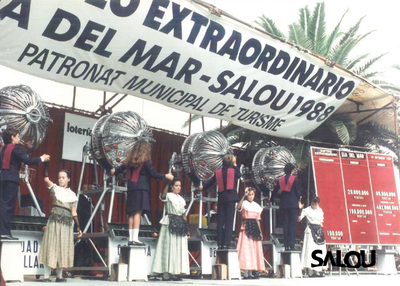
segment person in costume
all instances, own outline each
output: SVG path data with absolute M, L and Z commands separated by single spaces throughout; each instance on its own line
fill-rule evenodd
M 150 190 L 149 177 L 160 180 L 165 179 L 172 180 L 173 176 L 171 173 L 167 174 L 163 174 L 157 173 L 151 163 L 151 144 L 143 140 L 139 140 L 128 153 L 125 162 L 116 169 L 112 169 L 110 173 L 113 175 L 117 175 L 126 171 L 126 178 L 128 182 L 127 191 L 126 213 L 129 217 L 128 221 L 129 235 L 128 245 L 145 245 L 138 239 L 142 213 L 150 212 L 150 198 L 149 194 Z
M 294 173 L 295 167 L 292 163 L 287 163 L 284 168 L 285 175 L 279 178 L 275 186 L 271 196 L 271 202 L 274 202 L 275 198 L 279 193 L 280 200 L 279 204 L 279 208 L 283 216 L 283 239 L 285 250 L 295 250 L 295 244 L 297 224 L 297 218 L 299 214 L 299 202 L 301 198 L 298 188 L 298 180 Z
M 225 155 L 223 159 L 223 168 L 215 171 L 214 176 L 203 186 L 198 187 L 199 190 L 206 190 L 217 182 L 218 188 L 218 211 L 217 234 L 217 241 L 218 249 L 235 249 L 235 247 L 231 245 L 231 240 L 233 229 L 233 224 L 235 212 L 235 205 L 239 200 L 239 196 L 237 192 L 237 182 L 241 175 L 239 168 L 237 167 L 236 158 L 234 155 Z
M 179 178 L 174 178 L 171 183 L 166 185 L 163 191 L 160 195 L 160 199 L 165 203 L 165 214 L 160 222 L 161 226 L 159 237 L 155 254 L 153 261 L 152 270 L 153 273 L 163 274 L 162 281 L 180 281 L 183 279 L 179 276 L 190 274 L 188 248 L 188 238 L 189 234 L 187 221 L 185 213 L 185 207 L 186 203 L 184 199 L 180 194 L 181 190 L 181 182 Z M 169 185 L 171 186 L 172 192 L 167 193 Z
M 304 205 L 301 205 L 302 210 L 300 215 L 298 218 L 299 223 L 302 219 L 306 218 L 307 222 L 307 225 L 304 232 L 303 246 L 301 256 L 302 266 L 305 271 L 307 271 L 309 276 L 324 276 L 325 271 L 328 267 L 324 266 L 312 267 L 311 264 L 316 263 L 314 259 L 312 259 L 312 252 L 316 250 L 321 250 L 322 252 L 321 257 L 325 257 L 327 252 L 326 248 L 324 231 L 323 228 L 324 214 L 323 210 L 319 207 L 320 200 L 317 196 L 311 200 L 311 204 L 308 208 L 303 208 Z
M 70 173 L 66 170 L 61 170 L 58 174 L 58 185 L 54 184 L 49 178 L 48 171 L 48 163 L 45 163 L 44 172 L 44 179 L 46 187 L 48 188 L 52 197 L 53 207 L 51 211 L 43 237 L 42 244 L 39 255 L 39 263 L 46 265 L 43 282 L 52 282 L 49 278 L 52 268 L 56 268 L 57 272 L 56 282 L 66 282 L 62 275 L 63 268 L 73 267 L 74 259 L 74 251 L 73 222 L 77 227 L 78 237 L 82 236 L 76 209 L 78 200 L 76 194 L 69 188 L 70 184 Z
M 19 131 L 13 128 L 8 128 L 2 132 L 2 138 L 5 145 L 0 147 L 0 163 L 1 167 L 0 176 L 0 188 L 1 204 L 0 208 L 1 212 L 1 239 L 18 239 L 11 236 L 11 232 L 9 227 L 9 223 L 13 217 L 15 204 L 19 188 L 19 182 L 20 180 L 19 173 L 22 163 L 29 165 L 36 165 L 50 160 L 50 156 L 44 153 L 41 157 L 30 158 L 23 150 L 19 144 L 20 140 Z
M 262 237 L 263 239 L 261 228 L 261 214 L 263 210 L 261 206 L 256 202 L 254 200 L 256 192 L 254 188 L 249 187 L 245 189 L 245 194 L 237 205 L 237 209 L 242 215 L 242 224 L 240 230 L 238 243 L 237 247 L 238 253 L 240 270 L 244 270 L 244 279 L 254 279 L 259 277 L 253 275 L 252 271 L 256 271 L 265 270 L 265 265 L 262 244 Z

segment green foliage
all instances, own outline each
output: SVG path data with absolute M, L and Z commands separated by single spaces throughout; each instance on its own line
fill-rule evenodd
M 317 3 L 312 13 L 307 6 L 299 9 L 299 20 L 289 25 L 289 32 L 288 36 L 278 28 L 273 20 L 264 15 L 260 17 L 256 23 L 260 25 L 265 31 L 277 37 L 285 39 L 292 43 L 305 48 L 325 57 L 329 60 L 361 76 L 367 76 L 372 79 L 376 74 L 366 72 L 374 63 L 385 55 L 385 54 L 372 58 L 363 65 L 362 61 L 367 59 L 370 54 L 364 54 L 360 56 L 352 57 L 351 53 L 359 43 L 374 31 L 371 31 L 364 34 L 358 34 L 361 24 L 365 17 L 360 18 L 357 22 L 346 31 L 341 31 L 341 25 L 344 18 L 350 11 L 346 10 L 333 30 L 329 34 L 326 30 L 326 15 L 324 2 Z
M 324 2 L 320 3 L 317 3 L 312 16 L 310 19 L 308 28 L 307 33 L 309 39 L 310 39 L 312 47 L 311 49 L 315 52 L 321 55 L 326 52 L 325 46 L 326 48 L 325 27 L 326 29 L 325 20 L 325 6 Z
M 400 88 L 387 82 L 375 79 L 379 73 L 375 71 L 369 71 L 374 64 L 387 54 L 383 54 L 370 58 L 369 52 L 352 58 L 351 53 L 359 43 L 374 31 L 363 34 L 358 33 L 364 17 L 358 19 L 356 23 L 346 31 L 341 30 L 342 21 L 350 10 L 346 10 L 331 33 L 326 32 L 325 5 L 323 1 L 316 5 L 312 12 L 307 6 L 299 9 L 299 20 L 289 25 L 289 32 L 288 37 L 278 28 L 273 20 L 263 15 L 256 21 L 266 32 L 321 55 L 352 72 L 370 80 L 377 85 L 389 91 L 400 93 Z M 225 127 L 222 132 L 232 144 L 246 149 L 246 157 L 251 158 L 258 149 L 279 145 L 287 147 L 293 154 L 300 169 L 305 169 L 309 162 L 311 142 L 321 147 L 332 147 L 332 144 L 347 145 L 366 147 L 369 152 L 393 152 L 397 155 L 397 135 L 389 131 L 379 124 L 373 123 L 368 123 L 361 125 L 357 125 L 350 115 L 334 114 L 312 132 L 306 136 L 305 140 L 294 140 L 274 137 L 256 132 L 231 124 Z M 394 65 L 393 69 L 400 70 L 400 65 Z M 193 116 L 191 121 L 202 117 L 200 116 Z M 184 124 L 188 125 L 188 121 Z
M 280 31 L 277 27 L 274 21 L 270 19 L 263 15 L 260 18 L 259 16 L 259 21 L 256 21 L 256 23 L 260 25 L 265 31 L 277 37 L 283 38 L 284 39 L 286 38 L 285 34 Z
M 348 115 L 334 114 L 315 130 L 309 136 L 310 140 L 335 143 L 343 145 L 350 145 L 355 141 L 357 133 L 357 127 L 355 121 Z

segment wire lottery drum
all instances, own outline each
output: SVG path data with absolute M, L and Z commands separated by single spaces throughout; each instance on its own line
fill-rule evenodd
M 197 184 L 200 181 L 208 181 L 213 175 L 215 170 L 220 169 L 222 166 L 223 157 L 227 154 L 233 154 L 230 144 L 224 136 L 219 131 L 209 131 L 190 135 L 184 142 L 181 149 L 182 164 L 184 171 L 192 182 Z
M 46 137 L 49 125 L 52 123 L 47 106 L 43 102 L 39 95 L 34 92 L 30 87 L 23 85 L 16 86 L 10 86 L 0 89 L 0 131 L 10 127 L 19 130 L 20 134 L 20 140 L 19 144 L 23 146 L 27 151 L 29 153 L 35 150 Z M 0 137 L 0 143 L 3 143 L 1 136 Z
M 91 150 L 95 159 L 103 168 L 108 169 L 118 167 L 126 158 L 127 154 L 133 147 L 138 140 L 144 140 L 148 142 L 154 141 L 151 130 L 143 119 L 136 113 L 132 111 L 128 111 L 124 112 L 119 112 L 101 117 L 96 123 L 93 128 L 91 140 Z
M 281 146 L 274 146 L 276 147 L 264 148 L 260 149 L 255 155 L 253 159 L 252 166 L 252 171 L 253 179 L 254 183 L 259 186 L 266 187 L 272 191 L 275 185 L 278 178 L 284 175 L 284 167 L 287 163 L 291 163 L 296 167 L 296 162 L 294 157 L 290 151 L 286 148 Z

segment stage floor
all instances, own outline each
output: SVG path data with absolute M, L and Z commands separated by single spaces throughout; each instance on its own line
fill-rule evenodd
M 349 275 L 342 275 L 334 274 L 330 277 L 329 273 L 326 277 L 320 278 L 295 278 L 291 279 L 271 278 L 262 278 L 254 280 L 217 280 L 195 279 L 185 279 L 179 282 L 166 282 L 159 280 L 149 280 L 148 282 L 138 281 L 129 282 L 138 285 L 145 285 L 149 286 L 162 285 L 234 285 L 258 285 L 262 286 L 299 285 L 309 286 L 316 285 L 320 286 L 321 285 L 399 285 L 400 279 L 400 272 L 396 275 L 380 275 L 369 273 L 371 274 L 361 274 L 358 276 L 354 274 Z M 106 281 L 99 277 L 93 277 L 89 278 L 83 277 L 68 278 L 66 283 L 76 286 L 94 286 L 126 284 L 127 282 L 122 282 Z M 42 283 L 33 276 L 25 276 L 25 282 L 21 283 L 17 282 L 7 282 L 7 286 L 38 286 L 38 284 L 51 285 L 56 284 L 55 282 L 51 283 Z M 54 281 L 56 277 L 51 277 L 52 281 Z

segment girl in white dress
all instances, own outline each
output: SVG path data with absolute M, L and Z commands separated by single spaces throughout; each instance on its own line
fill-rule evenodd
M 51 194 L 53 202 L 53 207 L 44 232 L 42 244 L 39 255 L 39 263 L 46 265 L 43 282 L 51 282 L 50 277 L 51 268 L 57 268 L 57 275 L 56 282 L 66 282 L 66 279 L 62 277 L 63 268 L 73 267 L 74 256 L 73 221 L 77 225 L 78 237 L 83 236 L 79 226 L 79 222 L 76 210 L 77 201 L 78 201 L 76 194 L 69 188 L 70 180 L 70 173 L 66 170 L 61 170 L 58 174 L 58 185 L 54 184 L 49 178 L 48 173 L 48 163 L 44 163 L 44 181 Z
M 304 232 L 303 246 L 302 251 L 301 258 L 303 269 L 307 271 L 309 276 L 316 276 L 317 274 L 320 276 L 324 276 L 324 271 L 328 268 L 325 266 L 312 267 L 311 264 L 316 264 L 317 262 L 312 257 L 312 252 L 316 250 L 321 250 L 322 252 L 319 257 L 326 257 L 326 247 L 323 229 L 324 214 L 322 210 L 319 206 L 320 200 L 317 196 L 311 200 L 311 206 L 308 207 L 302 210 L 301 214 L 298 218 L 299 223 L 305 216 L 307 220 L 307 226 Z M 299 207 L 303 208 L 304 204 Z
M 185 212 L 185 207 L 186 203 L 182 196 L 179 194 L 181 190 L 181 181 L 178 179 L 174 179 L 171 183 L 172 192 L 168 193 L 168 184 L 160 195 L 160 199 L 165 203 L 165 214 L 160 222 L 161 226 L 160 233 L 154 258 L 152 268 L 153 273 L 163 274 L 162 281 L 179 281 L 183 280 L 180 276 L 189 274 L 188 236 L 189 236 L 188 227 Z

